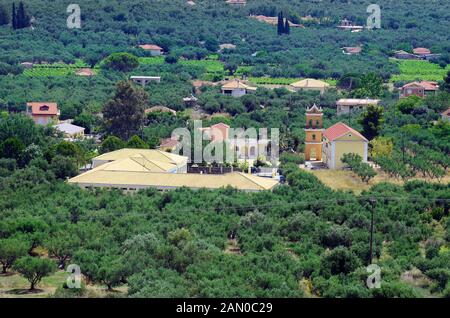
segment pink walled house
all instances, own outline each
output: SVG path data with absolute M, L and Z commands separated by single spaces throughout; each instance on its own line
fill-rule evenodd
M 60 113 L 57 106 L 57 103 L 49 102 L 28 102 L 26 110 L 27 115 L 31 116 L 35 124 L 44 125 L 53 123 L 57 123 Z
M 400 97 L 403 98 L 414 95 L 417 96 L 422 97 L 422 98 L 428 95 L 436 93 L 439 89 L 439 86 L 437 82 L 425 81 L 421 81 L 423 82 L 415 82 L 409 83 L 403 86 L 400 90 Z
M 209 137 L 211 141 L 221 141 L 228 140 L 229 136 L 229 132 L 230 126 L 227 125 L 223 123 L 219 123 L 217 124 L 210 126 L 212 127 L 207 127 L 201 128 L 201 131 L 206 132 L 206 133 Z

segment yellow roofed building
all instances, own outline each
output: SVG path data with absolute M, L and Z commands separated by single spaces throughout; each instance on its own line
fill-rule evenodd
M 92 163 L 93 169 L 107 163 L 124 159 L 132 159 L 126 162 L 132 165 L 131 160 L 135 163 L 139 162 L 143 165 L 159 167 L 163 170 L 157 172 L 185 173 L 187 170 L 187 157 L 182 156 L 158 150 L 148 149 L 138 149 L 126 148 L 103 154 L 92 159 Z M 120 160 L 121 164 L 125 164 L 125 160 L 124 163 Z
M 238 79 L 233 79 L 233 80 L 226 83 L 222 86 L 221 91 L 222 89 L 222 94 L 234 97 L 240 97 L 247 94 L 248 92 L 252 91 L 256 91 L 257 88 L 249 86 Z
M 303 80 L 290 84 L 290 87 L 295 91 L 305 90 L 309 90 L 320 91 L 321 95 L 322 94 L 331 86 L 327 83 L 319 80 L 308 78 Z
M 239 172 L 216 175 L 210 174 L 195 174 L 187 173 L 187 157 L 177 155 L 156 150 L 140 149 L 122 149 L 101 155 L 93 159 L 93 169 L 68 180 L 70 184 L 75 184 L 83 188 L 113 188 L 125 191 L 134 191 L 149 188 L 155 188 L 159 190 L 169 190 L 184 187 L 195 189 L 216 189 L 230 186 L 243 191 L 253 191 L 272 190 L 278 183 L 277 179 L 265 178 Z

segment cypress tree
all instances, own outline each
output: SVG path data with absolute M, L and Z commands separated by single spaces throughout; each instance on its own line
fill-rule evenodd
M 13 3 L 12 6 L 12 23 L 13 29 L 17 29 L 17 21 L 16 10 L 15 3 Z
M 284 33 L 286 34 L 290 34 L 290 27 L 288 19 L 286 18 L 284 29 Z
M 284 33 L 283 13 L 281 11 L 278 15 L 278 28 L 277 26 L 278 35 L 280 35 Z
M 7 10 L 3 4 L 0 4 L 0 25 L 7 25 L 9 22 L 9 18 Z
M 19 5 L 17 12 L 16 20 L 17 28 L 25 28 L 30 26 L 30 17 L 27 15 L 23 2 L 20 2 Z

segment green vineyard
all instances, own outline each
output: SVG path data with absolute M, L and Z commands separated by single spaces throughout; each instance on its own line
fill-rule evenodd
M 397 64 L 400 70 L 400 74 L 393 75 L 391 78 L 391 82 L 395 82 L 404 81 L 406 82 L 418 80 L 441 81 L 450 69 L 450 64 L 446 68 L 442 68 L 438 65 L 427 61 L 415 60 L 405 60 L 401 61 L 395 60 L 391 62 Z

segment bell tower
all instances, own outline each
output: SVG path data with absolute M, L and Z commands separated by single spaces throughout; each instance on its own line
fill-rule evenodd
M 315 105 L 306 109 L 306 126 L 305 131 L 306 135 L 305 140 L 305 160 L 309 161 L 312 160 L 320 161 L 322 160 L 323 124 L 323 113 L 322 108 Z

